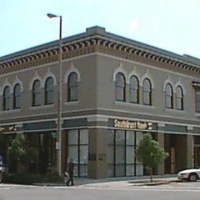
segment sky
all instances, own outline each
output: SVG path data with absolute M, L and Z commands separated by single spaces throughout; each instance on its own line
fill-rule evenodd
M 105 28 L 107 32 L 113 33 L 124 37 L 182 55 L 187 54 L 196 57 L 200 59 L 200 0 L 0 0 L 0 57 L 39 45 L 47 43 L 58 39 L 59 35 L 59 18 L 50 19 L 45 14 L 50 13 L 58 15 L 62 15 L 63 21 L 63 30 L 62 28 L 63 37 L 66 37 L 85 32 L 86 28 L 98 25 Z

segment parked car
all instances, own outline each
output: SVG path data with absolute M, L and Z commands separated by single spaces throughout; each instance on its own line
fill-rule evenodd
M 189 169 L 183 170 L 179 172 L 178 173 L 178 179 L 181 180 L 185 180 L 193 182 L 198 181 L 196 180 L 200 179 L 200 168 L 192 168 L 194 169 Z

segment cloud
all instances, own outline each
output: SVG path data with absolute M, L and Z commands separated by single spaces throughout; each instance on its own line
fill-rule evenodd
M 131 30 L 135 30 L 139 27 L 139 23 L 138 20 L 134 19 L 132 19 L 129 24 L 129 26 Z

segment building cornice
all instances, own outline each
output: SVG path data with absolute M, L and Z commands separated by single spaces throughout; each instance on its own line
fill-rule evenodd
M 111 55 L 118 57 L 150 64 L 158 66 L 169 66 L 174 68 L 178 67 L 184 70 L 200 73 L 200 60 L 196 59 L 191 59 L 191 57 L 186 55 L 183 56 L 166 51 L 155 47 L 122 37 L 106 32 L 104 28 L 97 27 L 90 28 L 84 33 L 63 39 L 63 44 L 62 48 L 63 52 L 63 59 L 66 59 L 78 56 L 95 52 L 99 52 Z M 54 41 L 46 44 L 35 47 L 16 53 L 5 56 L 0 58 L 0 74 L 4 74 L 9 72 L 32 67 L 57 61 L 58 59 L 58 41 Z

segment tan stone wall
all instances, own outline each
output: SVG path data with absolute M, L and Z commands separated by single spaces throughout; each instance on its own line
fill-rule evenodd
M 89 157 L 90 157 L 88 169 L 89 174 L 87 175 L 91 178 L 95 178 L 95 179 L 108 177 L 107 176 L 107 167 L 106 152 L 107 148 L 106 137 L 106 133 L 107 131 L 108 130 L 99 128 L 101 129 L 91 128 L 93 129 L 89 129 Z

